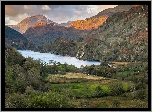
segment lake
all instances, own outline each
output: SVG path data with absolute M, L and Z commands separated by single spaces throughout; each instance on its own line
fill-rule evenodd
M 47 63 L 48 64 L 49 64 L 49 60 L 54 60 L 52 61 L 60 62 L 61 64 L 68 63 L 66 64 L 77 66 L 75 67 L 80 68 L 82 64 L 84 66 L 88 65 L 89 66 L 94 64 L 95 65 L 100 65 L 101 63 L 102 62 L 94 61 L 80 60 L 74 57 L 65 56 L 57 55 L 49 53 L 44 53 L 36 52 L 29 50 L 18 50 L 18 53 L 19 51 L 22 55 L 23 56 L 26 58 L 26 57 L 30 57 L 34 59 L 34 60 L 38 60 L 38 59 L 42 60 L 42 61 Z

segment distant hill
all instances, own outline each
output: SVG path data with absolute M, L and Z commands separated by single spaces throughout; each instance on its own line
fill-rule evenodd
M 71 56 L 75 56 L 76 54 L 76 43 L 74 42 L 72 42 L 64 38 L 59 38 L 57 39 L 52 43 L 51 48 L 51 52 L 55 54 L 60 54 L 64 56 L 68 55 Z
M 92 18 L 97 17 L 95 18 L 105 15 L 112 16 L 113 14 L 118 12 L 129 11 L 132 7 L 134 5 L 119 5 L 113 8 L 109 8 L 104 10 L 100 12 L 96 15 L 91 17 Z
M 66 23 L 61 23 L 60 26 L 67 26 L 72 22 L 74 21 L 69 21 Z
M 16 48 L 17 49 L 30 49 L 34 47 L 33 45 L 29 43 L 27 39 L 20 33 L 13 29 L 9 27 L 5 26 L 5 46 L 12 46 Z
M 113 15 L 113 14 L 118 12 L 129 11 L 127 10 L 131 9 L 132 5 L 119 5 L 113 8 L 109 8 L 104 10 L 100 12 L 96 15 L 89 18 L 87 18 L 84 20 L 78 20 L 70 23 L 67 27 L 73 27 L 77 29 L 86 30 L 96 29 L 105 22 L 108 17 Z
M 28 17 L 24 19 L 19 23 L 16 25 L 8 25 L 9 27 L 14 29 L 22 34 L 25 33 L 26 30 L 33 25 L 38 23 L 41 22 L 48 23 L 52 23 L 58 25 L 58 24 L 46 18 L 45 16 L 41 15 L 36 15 L 34 16 Z
M 78 41 L 83 40 L 80 38 L 84 37 L 85 34 L 86 36 L 87 31 L 74 29 L 75 28 L 67 28 L 63 26 L 59 26 L 52 23 L 38 22 L 40 23 L 35 24 L 29 28 L 28 27 L 27 31 L 23 34 L 29 41 L 30 42 L 37 46 L 40 46 L 44 44 L 51 43 L 57 39 L 57 38 L 61 38 L 62 37 L 68 39 L 72 41 Z

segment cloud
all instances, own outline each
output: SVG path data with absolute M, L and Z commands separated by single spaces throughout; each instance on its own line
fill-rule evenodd
M 81 14 L 81 11 L 79 11 L 75 10 L 76 15 L 77 14 Z
M 98 7 L 97 5 L 88 5 L 87 10 L 88 13 L 97 12 L 95 11 L 99 8 Z
M 13 20 L 8 17 L 5 17 L 5 24 L 8 25 L 15 25 L 19 22 L 17 21 Z
M 25 10 L 30 9 L 29 6 L 25 5 L 24 4 L 24 8 Z
M 98 5 L 98 7 L 97 11 L 102 11 L 109 8 L 113 8 L 119 5 Z
M 55 22 L 60 23 L 69 21 L 73 21 L 85 19 L 95 15 L 106 8 L 111 8 L 115 6 L 113 5 L 105 5 L 107 6 L 101 5 L 6 5 L 5 8 L 5 17 L 10 18 L 4 23 L 6 24 L 10 23 L 15 24 L 17 22 L 19 23 L 20 21 L 29 16 L 32 16 L 40 14 L 45 16 L 49 19 Z
M 47 5 L 43 5 L 41 9 L 44 10 L 51 10 L 51 8 Z
M 17 15 L 17 18 L 20 20 L 22 20 L 29 16 L 29 14 L 28 16 L 25 12 L 25 14 L 21 14 Z
M 12 5 L 6 5 L 5 8 L 5 15 L 15 16 L 20 13 L 22 13 L 22 11 L 23 7 Z

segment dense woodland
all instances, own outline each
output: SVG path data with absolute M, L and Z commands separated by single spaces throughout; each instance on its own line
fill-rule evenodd
M 148 86 L 149 82 L 148 75 L 149 71 L 148 70 L 148 5 L 138 5 L 130 6 L 123 8 L 121 5 L 113 9 L 107 9 L 95 16 L 87 19 L 85 24 L 91 23 L 97 18 L 102 16 L 105 14 L 109 14 L 105 20 L 98 28 L 89 30 L 80 30 L 83 25 L 77 21 L 69 23 L 75 25 L 72 27 L 66 27 L 54 24 L 55 23 L 47 23 L 41 20 L 43 18 L 48 21 L 45 17 L 39 15 L 38 17 L 34 16 L 33 18 L 39 18 L 35 25 L 30 17 L 22 21 L 25 24 L 29 18 L 32 22 L 26 26 L 26 30 L 21 28 L 23 35 L 20 33 L 6 26 L 5 27 L 5 108 L 148 108 Z M 24 58 L 16 49 L 32 50 L 42 52 L 49 52 L 65 56 L 73 56 L 79 59 L 88 60 L 96 60 L 101 62 L 101 65 L 82 66 L 78 68 L 73 65 L 62 64 L 51 59 L 49 65 L 39 60 L 34 60 L 30 57 Z M 74 29 L 78 25 L 80 29 Z M 90 29 L 90 26 L 86 27 Z M 21 23 L 17 26 L 21 25 Z

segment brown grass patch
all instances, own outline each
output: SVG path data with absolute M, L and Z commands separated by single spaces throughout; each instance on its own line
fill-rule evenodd
M 64 75 L 64 77 L 69 78 L 83 78 L 88 79 L 97 80 L 106 79 L 104 77 L 96 76 L 83 74 L 81 73 L 66 73 L 68 74 Z
M 57 74 L 53 75 L 50 74 L 48 78 L 49 78 L 49 82 L 56 83 L 63 83 L 78 82 L 90 82 L 91 80 L 91 82 L 95 81 L 95 83 L 109 83 L 114 81 L 115 80 L 117 79 L 112 79 L 99 76 L 89 75 L 88 75 L 81 73 L 66 73 L 66 75 Z

